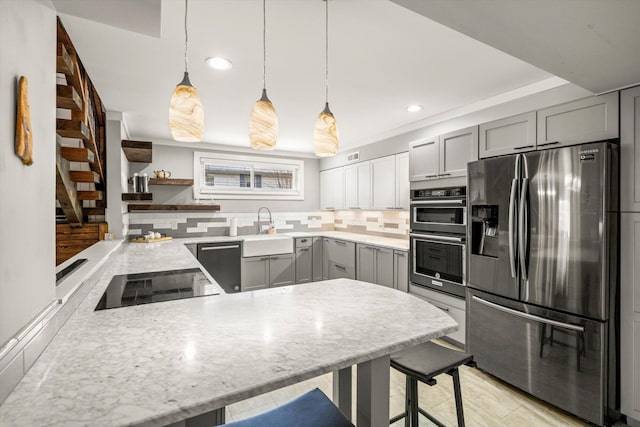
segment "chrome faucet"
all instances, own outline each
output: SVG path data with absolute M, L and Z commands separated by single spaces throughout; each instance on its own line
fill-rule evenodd
M 270 210 L 266 207 L 260 207 L 258 210 L 257 232 L 257 234 L 261 234 L 261 219 L 260 214 L 263 209 L 266 209 L 269 215 L 269 224 L 272 224 L 272 216 Z

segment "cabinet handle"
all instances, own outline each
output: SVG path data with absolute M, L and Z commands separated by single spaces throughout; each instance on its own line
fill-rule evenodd
M 272 260 L 276 260 L 280 258 L 277 256 L 271 256 L 270 259 Z M 268 257 L 267 259 L 269 259 Z
M 432 174 L 428 175 L 425 175 L 425 178 L 434 178 L 438 176 L 437 174 Z
M 333 210 L 336 208 L 332 207 L 326 207 L 323 209 L 328 210 Z
M 302 239 L 299 241 L 304 242 L 302 243 L 309 241 L 306 239 Z
M 435 144 L 435 141 L 431 141 L 427 142 L 415 145 L 412 147 L 413 149 L 429 145 Z
M 519 150 L 531 148 L 534 148 L 534 145 L 527 145 L 523 146 L 513 147 L 514 150 Z
M 268 261 L 269 259 L 269 257 L 263 257 L 259 260 L 262 261 Z
M 310 249 L 307 247 L 303 248 L 300 248 L 297 250 L 302 251 L 307 251 Z
M 449 176 L 452 174 L 450 173 L 446 173 L 442 174 L 439 174 L 436 176 L 440 177 L 444 177 Z
M 346 271 L 346 267 L 336 264 L 334 264 L 335 267 L 340 270 L 345 271 Z
M 538 144 L 538 147 L 553 145 L 561 143 L 558 141 L 551 141 L 553 142 L 548 142 L 540 144 Z
M 333 241 L 337 244 L 346 246 L 346 242 L 341 241 L 337 240 Z
M 358 207 L 350 207 L 347 209 L 358 209 L 358 210 L 362 208 Z
M 443 311 L 448 313 L 451 310 L 447 309 L 449 308 L 443 307 L 434 303 L 430 301 L 432 305 L 433 305 L 437 308 Z
M 401 257 L 405 257 L 407 255 L 404 253 L 396 253 L 397 256 Z

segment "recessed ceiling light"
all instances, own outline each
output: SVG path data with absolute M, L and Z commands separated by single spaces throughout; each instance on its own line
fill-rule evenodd
M 212 57 L 206 59 L 205 62 L 211 67 L 218 70 L 227 70 L 232 68 L 232 63 L 229 59 L 220 57 Z
M 420 105 L 411 105 L 407 107 L 407 111 L 410 112 L 416 112 L 421 110 L 422 108 L 422 106 Z

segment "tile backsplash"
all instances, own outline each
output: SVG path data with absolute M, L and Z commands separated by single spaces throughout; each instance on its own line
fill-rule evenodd
M 133 237 L 153 230 L 174 237 L 195 237 L 229 235 L 230 218 L 236 218 L 238 223 L 238 235 L 257 234 L 257 213 L 203 212 L 169 212 L 165 213 L 153 212 L 150 213 L 130 213 L 128 220 L 128 236 Z M 272 212 L 272 218 L 277 232 L 310 231 L 325 231 L 334 229 L 334 213 L 329 211 L 319 211 L 315 212 Z M 268 226 L 268 214 L 263 210 L 261 217 L 263 226 Z
M 407 238 L 409 233 L 409 211 L 317 211 L 315 212 L 273 212 L 272 217 L 277 231 L 282 232 L 305 231 L 342 231 L 396 238 Z M 195 237 L 229 235 L 230 218 L 236 218 L 238 222 L 238 235 L 256 234 L 257 228 L 257 213 L 207 212 L 145 212 L 128 214 L 128 237 L 134 237 L 152 230 L 174 237 Z M 266 226 L 268 222 L 268 215 L 263 211 L 262 216 L 262 225 Z

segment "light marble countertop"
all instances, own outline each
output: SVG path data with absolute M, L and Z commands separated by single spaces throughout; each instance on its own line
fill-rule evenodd
M 385 247 L 397 250 L 409 251 L 409 239 L 381 237 L 379 236 L 337 231 L 318 231 L 316 232 L 300 232 L 278 233 L 277 236 L 285 235 L 293 238 L 304 237 L 326 237 L 349 241 L 357 243 L 367 244 Z M 246 234 L 234 237 L 228 236 L 210 236 L 191 238 L 190 237 L 175 239 L 183 243 L 227 242 L 228 241 L 241 241 L 248 237 Z
M 0 408 L 0 425 L 90 425 L 94 426 L 141 425 L 164 425 L 216 409 L 237 401 L 420 343 L 453 331 L 458 327 L 455 321 L 438 309 L 414 296 L 378 285 L 342 279 L 250 292 L 185 299 L 95 312 L 95 307 L 113 275 L 119 274 L 198 267 L 198 263 L 180 239 L 152 244 L 123 243 L 86 283 L 92 290 Z

